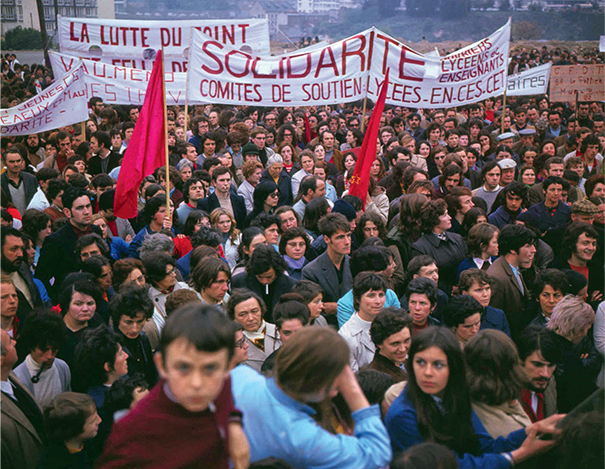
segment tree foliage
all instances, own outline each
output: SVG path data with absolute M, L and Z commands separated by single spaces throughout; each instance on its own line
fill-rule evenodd
M 42 37 L 40 32 L 32 28 L 26 28 L 24 29 L 20 26 L 17 27 L 6 32 L 0 46 L 2 50 L 39 50 L 43 49 Z

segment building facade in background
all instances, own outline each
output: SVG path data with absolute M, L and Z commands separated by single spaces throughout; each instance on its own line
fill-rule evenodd
M 51 32 L 56 30 L 56 15 L 67 17 L 92 18 L 106 18 L 111 19 L 115 18 L 115 9 L 114 0 L 56 0 L 57 6 L 57 11 L 55 12 L 54 0 L 42 0 L 44 11 L 44 15 L 47 31 Z M 1 0 L 1 13 L 2 33 L 19 26 L 23 28 L 32 28 L 40 30 L 40 25 L 37 6 L 35 0 Z

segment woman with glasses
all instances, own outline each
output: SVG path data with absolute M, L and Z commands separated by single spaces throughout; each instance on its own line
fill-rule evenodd
M 281 237 L 279 245 L 279 251 L 283 258 L 286 264 L 286 269 L 290 277 L 298 280 L 302 280 L 302 268 L 308 263 L 305 254 L 310 245 L 309 240 L 304 229 L 295 227 L 286 231 Z
M 441 145 L 437 145 L 431 149 L 427 162 L 429 177 L 431 179 L 441 174 L 443 167 L 443 162 L 445 158 L 447 151 L 445 147 Z
M 253 209 L 246 218 L 244 224 L 244 228 L 249 227 L 252 221 L 261 213 L 273 213 L 278 204 L 280 192 L 276 183 L 270 180 L 266 180 L 261 182 L 255 187 L 253 195 Z

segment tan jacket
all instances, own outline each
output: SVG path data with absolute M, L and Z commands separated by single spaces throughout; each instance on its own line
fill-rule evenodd
M 524 411 L 522 406 L 519 401 L 516 400 L 495 406 L 488 405 L 484 403 L 476 402 L 472 402 L 472 409 L 480 420 L 488 432 L 494 439 L 503 436 L 505 437 L 512 432 L 526 427 L 531 425 L 531 421 Z
M 44 450 L 44 446 L 40 436 L 30 421 L 20 409 L 16 403 L 9 396 L 2 393 L 1 400 L 1 454 L 2 468 L 27 469 L 35 469 Z M 15 386 L 19 386 L 25 393 L 29 394 L 34 399 L 29 392 L 19 381 L 14 374 L 10 374 L 9 381 Z

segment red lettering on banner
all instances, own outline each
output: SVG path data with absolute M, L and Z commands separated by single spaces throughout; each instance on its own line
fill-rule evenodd
M 235 83 L 231 82 L 223 83 L 217 80 L 202 79 L 200 83 L 200 93 L 203 97 L 216 99 L 226 101 L 236 101 L 259 102 L 263 101 L 260 92 L 260 84 L 240 83 Z
M 392 44 L 397 46 L 402 47 L 402 54 L 406 50 L 405 46 L 390 38 L 381 34 L 377 34 L 377 38 L 382 39 L 385 43 L 385 50 L 383 55 L 382 66 L 382 74 L 386 74 L 388 59 L 389 45 Z
M 113 102 L 117 101 L 117 93 L 110 91 L 114 88 L 114 84 L 106 84 L 105 87 L 105 93 L 108 97 L 103 98 L 106 101 L 113 101 Z
M 171 28 L 160 28 L 161 41 L 162 47 L 166 47 L 170 45 L 177 47 L 181 46 L 182 40 L 182 29 L 179 27 L 173 27 Z
M 346 66 L 348 57 L 358 56 L 361 61 L 361 66 L 360 71 L 365 71 L 365 55 L 364 51 L 366 46 L 366 39 L 364 35 L 357 35 L 343 41 L 342 46 L 342 74 L 346 75 L 347 68 Z M 355 50 L 347 51 L 347 44 L 355 39 L 360 39 L 360 43 L 359 48 Z
M 241 24 L 237 26 L 241 29 L 242 39 L 242 43 L 246 44 L 246 29 L 251 25 L 247 24 Z
M 324 68 L 331 68 L 334 72 L 334 76 L 340 76 L 336 63 L 336 60 L 333 53 L 331 46 L 328 46 L 321 51 L 318 63 L 315 74 L 315 78 L 317 78 L 320 72 Z M 326 58 L 326 52 L 329 57 L 329 61 L 324 64 L 325 56 Z
M 301 55 L 295 56 L 287 57 L 285 63 L 286 61 L 286 78 L 291 79 L 304 78 L 310 73 L 312 65 L 311 54 L 305 54 L 302 56 Z M 299 59 L 300 57 L 306 57 L 306 66 L 303 72 L 298 74 L 293 71 L 292 64 L 292 59 Z M 283 73 L 283 60 L 280 63 L 280 78 L 284 78 Z
M 65 71 L 67 71 L 71 69 L 73 65 L 74 59 L 70 59 L 69 64 L 70 65 L 66 65 L 63 55 L 60 57 L 60 61 L 63 66 Z
M 426 61 L 414 59 L 406 57 L 406 49 L 402 47 L 399 65 L 399 79 L 406 79 L 412 81 L 422 82 L 424 78 L 420 78 L 406 75 L 404 69 L 404 65 L 407 63 L 417 65 L 424 66 L 425 62 Z
M 206 41 L 201 45 L 202 52 L 206 54 L 210 58 L 216 62 L 218 69 L 213 69 L 209 67 L 205 64 L 201 66 L 202 70 L 207 73 L 214 75 L 220 75 L 224 69 L 223 64 L 219 58 L 209 50 L 209 46 L 215 46 L 221 50 L 224 48 L 223 45 L 218 42 L 214 41 Z
M 233 77 L 238 78 L 242 78 L 248 75 L 251 56 L 241 51 L 237 50 L 230 50 L 225 56 L 225 68 Z M 231 66 L 230 62 L 230 58 L 238 54 L 243 56 L 245 59 L 244 70 L 240 72 L 235 71 Z
M 75 32 L 74 29 L 75 25 L 72 21 L 70 24 L 70 40 L 76 42 L 84 42 L 89 43 L 90 41 L 88 34 L 87 26 L 86 23 L 82 24 L 80 30 L 80 37 L 75 36 Z

